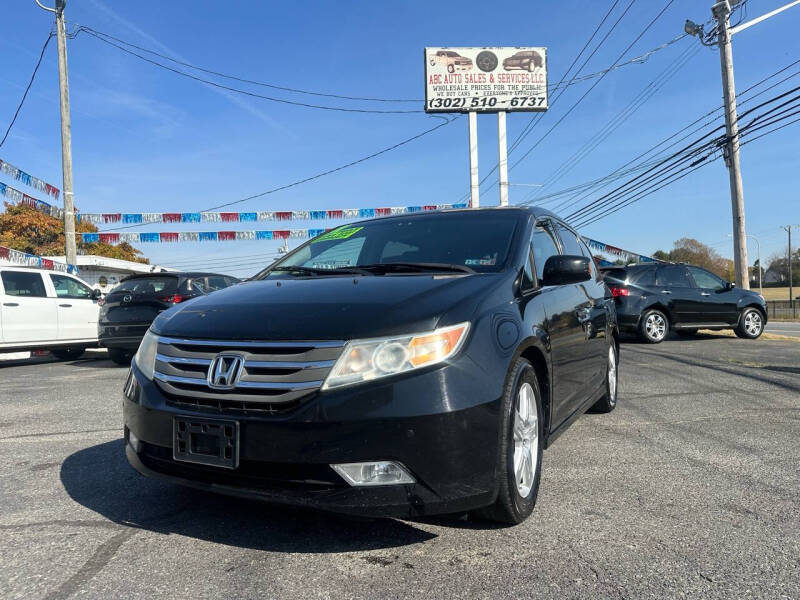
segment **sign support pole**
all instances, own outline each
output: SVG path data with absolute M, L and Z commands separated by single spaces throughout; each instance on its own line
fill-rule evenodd
M 476 112 L 468 112 L 469 136 L 470 194 L 470 208 L 477 208 L 480 206 L 479 197 L 479 181 L 478 158 L 477 118 Z
M 499 206 L 508 206 L 508 190 L 509 188 L 507 162 L 507 146 L 506 123 L 506 111 L 500 111 L 497 113 L 498 121 L 498 162 L 499 184 Z

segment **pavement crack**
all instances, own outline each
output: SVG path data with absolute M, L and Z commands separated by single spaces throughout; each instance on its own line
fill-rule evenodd
M 0 525 L 0 530 L 5 530 L 9 531 L 30 529 L 29 528 L 54 526 L 85 527 L 107 529 L 118 529 L 124 526 L 111 521 L 89 520 L 70 520 L 59 519 L 53 520 L 16 524 L 6 524 Z
M 139 531 L 135 529 L 127 529 L 114 535 L 99 546 L 92 555 L 79 570 L 55 590 L 45 596 L 45 600 L 66 599 L 95 577 L 111 560 L 122 545 Z
M 76 435 L 80 434 L 93 433 L 116 432 L 121 433 L 120 427 L 116 427 L 112 429 L 97 429 L 73 431 L 46 432 L 40 433 L 23 434 L 1 437 L 0 441 L 11 440 L 25 438 L 45 437 L 63 435 Z

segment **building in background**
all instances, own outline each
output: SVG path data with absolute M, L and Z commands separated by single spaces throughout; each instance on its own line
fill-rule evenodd
M 174 271 L 173 269 L 156 265 L 152 265 L 95 255 L 77 255 L 77 263 L 80 277 L 94 288 L 100 289 L 103 294 L 107 294 L 111 289 L 117 285 L 122 278 L 132 274 Z M 64 262 L 64 255 L 44 257 L 56 261 Z

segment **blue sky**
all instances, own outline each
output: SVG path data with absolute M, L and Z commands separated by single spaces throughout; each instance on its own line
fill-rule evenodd
M 204 209 L 288 183 L 361 157 L 440 123 L 425 114 L 374 115 L 314 110 L 233 94 L 165 72 L 83 34 L 69 44 L 76 205 L 85 212 L 178 212 Z M 493 4 L 464 0 L 456 4 L 425 2 L 257 2 L 68 0 L 66 19 L 210 69 L 278 85 L 336 94 L 396 98 L 423 98 L 423 46 L 547 46 L 551 84 L 558 80 L 613 2 L 577 1 Z M 462 118 L 430 135 L 364 164 L 236 207 L 231 210 L 289 210 L 433 204 L 460 201 L 468 189 L 467 122 Z M 588 236 L 643 253 L 670 248 L 675 239 L 688 235 L 709 244 L 724 256 L 732 256 L 730 202 L 726 169 L 720 161 L 582 230 Z M 606 174 L 722 103 L 717 49 L 702 49 L 644 105 L 549 191 L 556 191 Z M 541 183 L 641 90 L 698 40 L 688 37 L 640 63 L 612 71 L 585 99 L 509 176 L 512 183 Z M 763 257 L 786 248 L 781 224 L 800 223 L 799 123 L 745 147 L 742 155 L 748 232 L 760 237 Z M 61 188 L 56 44 L 52 42 L 27 102 L 0 157 Z M 0 126 L 4 130 L 20 98 L 52 21 L 32 0 L 13 0 L 0 6 L 0 22 L 7 24 L 0 39 Z M 738 91 L 798 59 L 799 6 L 733 37 Z M 255 271 L 275 253 L 275 242 L 232 242 L 213 244 L 157 244 L 140 246 L 154 263 L 196 268 L 206 259 L 217 270 L 244 276 Z M 638 0 L 582 72 L 606 69 L 667 2 Z M 684 20 L 707 21 L 710 3 L 676 0 L 626 57 L 633 57 L 681 34 Z M 557 101 L 510 160 L 522 154 L 591 86 L 591 81 L 573 86 Z M 497 163 L 496 118 L 479 115 L 481 176 Z M 422 103 L 390 105 L 344 102 L 249 87 L 282 98 L 340 106 L 417 109 Z M 780 0 L 749 0 L 750 19 L 784 3 Z M 515 138 L 531 117 L 521 113 L 508 116 L 509 139 Z M 522 201 L 534 188 L 511 187 L 511 203 Z M 482 193 L 482 205 L 497 204 L 496 186 Z M 604 32 L 629 3 L 621 0 Z M 176 226 L 150 226 L 139 230 L 177 230 Z

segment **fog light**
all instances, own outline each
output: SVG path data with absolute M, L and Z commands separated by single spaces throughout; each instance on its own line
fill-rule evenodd
M 128 441 L 132 449 L 138 454 L 140 450 L 141 443 L 138 437 L 128 428 Z
M 415 483 L 414 478 L 399 464 L 387 461 L 376 462 L 334 464 L 330 466 L 352 486 L 369 486 L 403 484 Z

